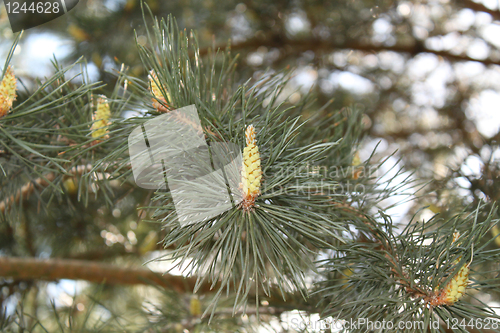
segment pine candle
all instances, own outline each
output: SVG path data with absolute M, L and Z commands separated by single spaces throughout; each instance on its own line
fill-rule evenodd
M 167 112 L 168 110 L 165 106 L 169 107 L 168 106 L 167 101 L 163 95 L 161 90 L 159 86 L 158 85 L 159 81 L 157 76 L 154 70 L 151 70 L 150 73 L 149 77 L 150 87 L 151 94 L 153 95 L 152 101 L 153 107 L 157 109 L 158 112 Z M 170 101 L 170 97 L 168 92 L 166 92 L 168 100 L 169 99 Z
M 452 305 L 465 295 L 465 291 L 469 282 L 468 278 L 470 262 L 463 265 L 457 273 L 448 283 L 445 287 L 437 291 L 430 299 L 429 304 L 433 306 L 446 305 Z M 457 240 L 460 234 L 457 231 L 454 235 L 453 243 Z M 455 265 L 459 263 L 462 257 L 458 257 L 454 263 Z
M 192 296 L 190 302 L 190 312 L 191 316 L 195 316 L 196 317 L 201 315 L 202 313 L 201 304 L 198 298 L 194 296 Z
M 110 122 L 111 114 L 109 104 L 105 96 L 99 96 L 97 100 L 97 108 L 92 117 L 94 122 L 91 127 L 92 134 L 91 134 L 94 139 L 97 139 L 102 137 L 106 138 L 108 131 L 108 126 Z
M 468 284 L 468 279 L 469 269 L 468 264 L 464 264 L 459 271 L 453 278 L 446 286 L 443 290 L 440 296 L 442 298 L 442 302 L 447 305 L 451 305 L 458 301 L 465 293 L 465 290 Z
M 241 174 L 242 176 L 242 185 L 243 197 L 242 206 L 244 210 L 249 210 L 254 206 L 256 197 L 260 194 L 260 189 L 262 174 L 260 156 L 256 142 L 256 132 L 253 125 L 249 125 L 245 131 L 246 143 L 243 153 L 243 162 Z
M 17 81 L 11 66 L 8 67 L 2 80 L 0 83 L 0 118 L 4 116 L 8 113 L 11 108 L 13 103 L 16 99 L 17 95 L 16 94 L 16 85 Z

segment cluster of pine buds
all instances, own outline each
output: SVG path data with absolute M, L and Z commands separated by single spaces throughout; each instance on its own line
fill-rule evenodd
M 260 195 L 261 177 L 262 179 L 261 163 L 260 156 L 256 142 L 256 133 L 253 125 L 249 125 L 245 131 L 246 143 L 243 153 L 243 162 L 241 174 L 242 176 L 242 185 L 243 197 L 242 206 L 244 210 L 249 210 L 254 206 L 256 197 Z
M 11 108 L 13 103 L 16 99 L 17 95 L 16 94 L 16 85 L 17 81 L 11 66 L 9 66 L 6 71 L 4 76 L 0 84 L 0 118 L 4 116 L 8 113 Z
M 442 288 L 438 288 L 438 289 L 427 301 L 431 306 L 452 305 L 465 295 L 465 291 L 469 282 L 468 278 L 470 262 L 463 265 L 453 278 Z M 459 232 L 454 233 L 454 237 L 453 242 L 457 240 L 459 236 Z M 459 263 L 461 259 L 461 256 L 454 261 L 455 265 Z
M 97 98 L 97 108 L 93 115 L 93 123 L 91 127 L 91 134 L 94 139 L 102 139 L 107 137 L 108 129 L 110 122 L 111 114 L 109 104 L 105 96 L 102 95 Z
M 166 112 L 168 111 L 167 107 L 169 106 L 167 101 L 163 95 L 162 91 L 158 85 L 159 81 L 157 76 L 154 70 L 151 70 L 150 73 L 149 77 L 150 89 L 151 93 L 153 96 L 152 101 L 153 107 L 157 109 L 158 112 Z M 168 91 L 165 90 L 168 99 L 170 100 L 170 96 L 168 92 Z

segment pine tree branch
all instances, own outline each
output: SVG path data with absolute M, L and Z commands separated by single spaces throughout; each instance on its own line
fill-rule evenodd
M 45 187 L 49 185 L 49 183 L 55 179 L 55 175 L 52 173 L 50 173 L 45 176 L 45 179 L 41 178 L 38 178 L 31 182 L 22 186 L 17 192 L 17 193 L 11 196 L 0 202 L 0 212 L 3 213 L 13 205 L 19 202 L 21 198 L 25 199 L 29 197 L 34 191 L 36 187 Z
M 406 53 L 415 56 L 422 53 L 430 53 L 447 59 L 450 61 L 471 61 L 483 63 L 485 65 L 500 65 L 500 61 L 489 59 L 477 59 L 464 55 L 459 55 L 453 54 L 447 51 L 440 51 L 427 48 L 422 43 L 418 42 L 412 45 L 397 45 L 391 46 L 368 44 L 362 43 L 355 41 L 348 41 L 344 43 L 335 43 L 328 41 L 314 39 L 298 40 L 287 39 L 276 35 L 275 38 L 253 38 L 241 43 L 231 45 L 231 50 L 255 49 L 261 46 L 272 48 L 285 48 L 285 52 L 289 54 L 294 54 L 301 53 L 308 50 L 331 52 L 335 50 L 356 50 L 371 53 L 390 51 L 400 53 Z M 200 56 L 208 54 L 212 48 L 200 49 Z M 222 45 L 214 49 L 224 49 L 226 45 Z
M 147 285 L 155 285 L 174 290 L 178 292 L 192 292 L 195 285 L 196 279 L 192 278 L 185 278 L 181 276 L 163 275 L 144 268 L 120 267 L 106 263 L 101 263 L 79 260 L 57 259 L 51 259 L 43 260 L 32 258 L 8 257 L 0 257 L 0 276 L 20 280 L 37 280 L 54 281 L 62 279 L 81 280 L 97 283 L 132 285 L 140 284 Z M 203 293 L 211 291 L 210 284 L 206 284 L 200 287 L 199 291 Z
M 36 188 L 45 187 L 49 186 L 50 182 L 54 181 L 57 176 L 53 173 L 49 173 L 44 176 L 44 178 L 40 177 L 24 185 L 13 195 L 7 198 L 0 202 L 0 213 L 5 213 L 13 204 L 17 204 L 21 199 L 27 199 L 34 192 Z M 92 170 L 92 165 L 88 164 L 89 165 L 81 165 L 70 169 L 69 172 L 74 176 L 80 175 L 84 173 Z
M 82 280 L 94 283 L 103 283 L 113 285 L 149 285 L 158 286 L 181 293 L 193 292 L 196 284 L 196 278 L 188 278 L 166 274 L 160 274 L 144 268 L 120 267 L 112 264 L 92 261 L 68 259 L 43 259 L 12 257 L 0 257 L 0 277 L 14 279 L 18 281 L 31 281 L 35 280 L 56 281 L 61 279 Z M 309 302 L 304 301 L 299 294 L 286 294 L 286 301 L 282 299 L 281 292 L 277 289 L 271 289 L 271 295 L 259 298 L 269 301 L 269 307 L 292 310 L 297 309 L 314 312 L 316 308 Z M 204 282 L 198 289 L 197 294 L 205 294 L 218 289 L 220 285 Z M 250 297 L 255 299 L 255 295 Z
M 468 8 L 477 11 L 485 12 L 489 14 L 496 20 L 500 20 L 500 11 L 496 10 L 489 9 L 489 8 L 480 3 L 475 2 L 471 0 L 463 0 L 462 3 L 465 8 Z

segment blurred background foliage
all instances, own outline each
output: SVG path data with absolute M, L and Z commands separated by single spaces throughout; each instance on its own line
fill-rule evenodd
M 418 211 L 417 218 L 426 219 L 436 213 L 447 216 L 466 205 L 476 206 L 480 199 L 492 204 L 500 195 L 500 111 L 500 4 L 493 0 L 474 1 L 470 0 L 375 1 L 365 0 L 334 1 L 302 0 L 284 1 L 146 0 L 154 15 L 162 18 L 172 13 L 181 28 L 197 30 L 202 55 L 206 55 L 209 47 L 224 48 L 229 40 L 233 53 L 241 54 L 235 77 L 239 81 L 258 77 L 266 71 L 277 71 L 288 66 L 294 68 L 294 75 L 287 88 L 291 95 L 290 102 L 298 104 L 309 91 L 316 99 L 301 110 L 307 118 L 322 110 L 328 120 L 328 110 L 354 106 L 365 113 L 362 123 L 365 136 L 358 155 L 365 161 L 378 143 L 376 158 L 383 158 L 398 150 L 388 162 L 415 171 L 414 178 L 434 180 L 413 201 L 395 206 L 390 212 L 395 222 L 406 222 Z M 20 227 L 13 229 L 4 223 L 0 232 L 0 253 L 4 255 L 65 258 L 108 261 L 125 265 L 138 264 L 157 256 L 158 243 L 164 236 L 158 225 L 143 222 L 147 212 L 135 209 L 146 204 L 150 193 L 116 185 L 112 206 L 102 205 L 106 198 L 100 193 L 85 206 L 79 199 L 76 180 L 68 179 L 65 184 L 64 204 L 48 209 L 41 208 L 37 197 L 33 196 L 21 204 Z M 50 60 L 54 54 L 61 63 L 71 63 L 83 55 L 87 61 L 90 81 L 107 83 L 102 92 L 111 96 L 122 63 L 130 67 L 130 74 L 145 78 L 149 70 L 142 65 L 135 43 L 146 45 L 145 29 L 139 0 L 80 0 L 79 5 L 67 15 L 25 32 L 13 60 L 17 74 L 29 89 L 35 86 L 35 80 L 51 74 Z M 103 317 L 112 318 L 114 312 L 125 313 L 133 292 L 124 294 L 122 287 L 107 287 L 97 292 L 103 300 L 112 294 L 124 301 L 102 304 L 78 293 L 93 294 L 92 288 L 74 284 L 65 289 L 65 281 L 56 284 L 50 283 L 46 289 L 49 297 L 59 300 L 53 306 L 84 314 L 90 305 L 101 307 Z M 28 308 L 48 298 L 27 282 L 0 279 L 0 300 L 10 312 L 20 300 L 27 300 Z M 163 324 L 166 332 L 196 331 L 203 322 L 192 309 L 189 297 L 181 302 L 186 307 L 172 307 L 170 311 L 186 311 L 185 322 Z M 0 8 L 0 59 L 5 58 L 14 38 L 9 26 L 4 6 Z M 242 319 L 230 319 L 225 330 L 254 325 L 247 315 Z M 142 314 L 151 322 L 159 310 L 143 303 Z M 156 291 L 155 297 L 176 301 L 176 297 Z M 50 318 L 52 310 L 48 306 L 41 317 Z M 46 217 L 47 223 L 30 223 L 37 219 Z M 109 330 L 113 331 L 122 324 L 117 320 Z M 330 100 L 332 108 L 321 109 Z M 95 325 L 82 319 L 81 325 Z M 24 318 L 26 327 L 32 318 Z
M 332 98 L 335 109 L 355 105 L 365 111 L 366 146 L 382 141 L 378 151 L 384 155 L 397 149 L 408 169 L 418 169 L 418 176 L 438 178 L 436 196 L 425 198 L 435 211 L 451 204 L 440 197 L 457 196 L 468 202 L 481 198 L 495 198 L 493 181 L 499 176 L 496 165 L 500 123 L 496 107 L 500 99 L 499 84 L 500 43 L 498 38 L 500 13 L 497 2 L 449 1 L 276 1 L 166 1 L 146 0 L 154 15 L 161 17 L 173 14 L 181 28 L 197 30 L 202 56 L 209 46 L 224 47 L 230 39 L 234 53 L 239 53 L 241 61 L 237 70 L 239 80 L 258 75 L 269 68 L 277 70 L 289 66 L 297 68 L 291 89 L 298 89 L 291 99 L 297 101 L 311 89 L 316 93 L 317 105 L 323 105 Z M 37 28 L 27 30 L 14 63 L 25 80 L 48 75 L 50 71 L 49 60 L 53 53 L 60 59 L 75 60 L 82 55 L 87 58 L 91 80 L 103 80 L 111 90 L 117 77 L 108 73 L 118 70 L 123 62 L 131 68 L 131 75 L 146 76 L 147 69 L 143 68 L 132 36 L 136 31 L 138 44 L 145 44 L 146 40 L 139 0 L 81 0 L 75 10 L 64 16 Z M 0 45 L 6 53 L 13 37 L 2 6 L 1 33 L 3 37 Z M 361 152 L 361 158 L 367 159 L 368 150 Z M 310 112 L 320 109 L 311 105 Z

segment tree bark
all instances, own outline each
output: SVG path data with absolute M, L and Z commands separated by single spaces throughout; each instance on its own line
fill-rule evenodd
M 9 257 L 0 257 L 0 276 L 6 278 L 11 278 L 17 280 L 33 280 L 56 281 L 61 279 L 82 280 L 97 283 L 129 285 L 134 285 L 138 284 L 159 286 L 179 292 L 193 292 L 196 282 L 196 278 L 188 278 L 166 274 L 162 275 L 145 268 L 120 267 L 112 264 L 69 259 L 46 259 L 46 260 L 31 258 Z M 203 284 L 198 291 L 202 293 L 209 292 L 211 284 Z

